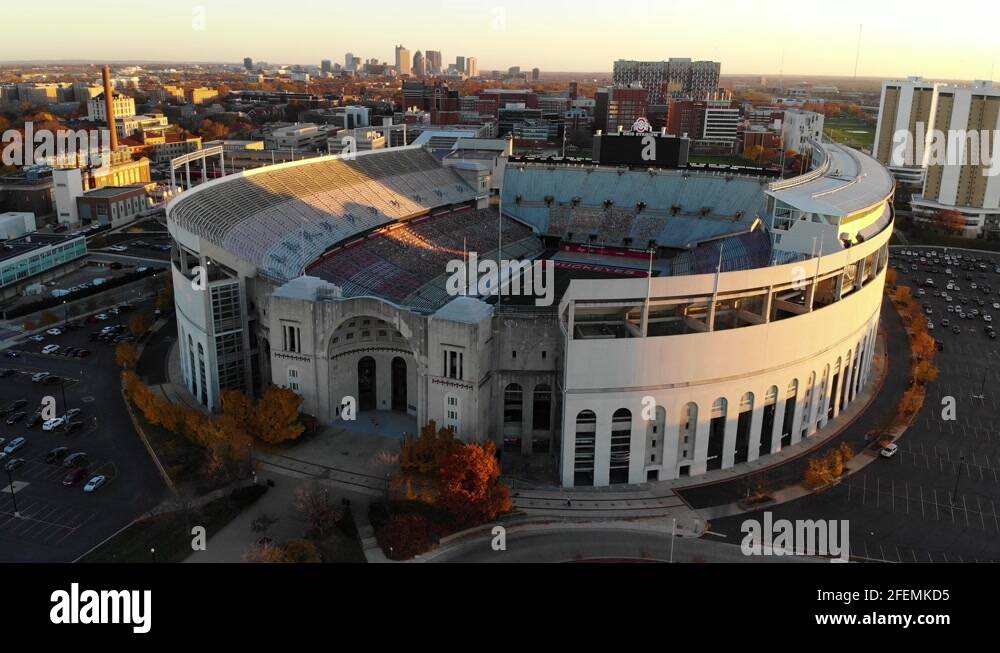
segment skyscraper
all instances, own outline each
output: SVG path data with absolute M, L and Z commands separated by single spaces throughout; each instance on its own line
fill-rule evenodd
M 428 75 L 440 75 L 442 71 L 442 55 L 440 51 L 435 51 L 427 50 L 425 56 L 426 66 Z
M 427 75 L 426 68 L 425 58 L 422 52 L 418 50 L 415 54 L 413 58 L 412 74 L 417 77 L 423 77 Z
M 347 52 L 345 55 L 345 70 L 350 71 L 355 71 L 356 69 L 355 58 L 352 52 Z
M 399 75 L 410 75 L 411 73 L 412 61 L 410 51 L 402 45 L 397 45 L 395 48 L 395 66 Z
M 327 73 L 332 72 L 332 62 L 329 60 L 321 60 L 321 73 Z
M 993 168 L 998 158 L 996 133 L 1000 128 L 1000 90 L 989 81 L 977 81 L 971 86 L 940 86 L 932 125 L 927 128 L 934 133 L 928 141 L 930 152 L 926 159 L 926 177 L 922 194 L 912 196 L 912 206 L 914 218 L 934 221 L 942 211 L 958 213 L 964 221 L 964 236 L 1000 236 L 1000 177 Z M 882 110 L 891 113 L 891 103 Z M 919 133 L 914 140 L 919 144 Z M 879 138 L 885 138 L 880 131 Z
M 918 160 L 915 139 L 922 137 L 918 133 L 918 126 L 922 125 L 923 145 L 927 145 L 936 116 L 940 84 L 936 84 L 918 77 L 911 77 L 906 80 L 891 80 L 883 83 L 878 121 L 872 155 L 891 170 L 899 183 L 913 190 L 921 190 L 926 176 L 928 150 L 925 146 Z
M 540 69 L 536 67 L 532 69 L 531 76 L 532 81 L 539 81 L 540 79 Z
M 466 68 L 465 73 L 471 78 L 479 77 L 479 71 L 478 62 L 475 57 L 468 57 L 466 61 Z
M 466 56 L 456 56 L 455 68 L 457 72 L 464 73 L 466 70 Z
M 245 57 L 243 61 L 244 66 L 246 70 L 252 70 L 253 68 L 253 61 L 251 57 Z

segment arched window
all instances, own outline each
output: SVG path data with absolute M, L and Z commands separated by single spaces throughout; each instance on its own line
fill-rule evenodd
M 827 403 L 827 419 L 833 419 L 836 412 L 838 397 L 839 386 L 842 376 L 842 359 L 838 358 L 833 370 L 833 374 L 828 391 L 829 399 Z
M 777 402 L 779 390 L 777 386 L 772 386 L 767 392 L 764 404 L 758 454 L 759 458 L 768 455 L 772 452 L 772 439 L 774 430 L 777 406 Z
M 749 454 L 752 420 L 755 398 L 753 392 L 746 392 L 741 399 L 738 418 L 736 438 L 736 448 L 734 460 L 734 464 L 739 464 L 749 461 Z
M 629 480 L 629 469 L 631 448 L 632 412 L 623 408 L 615 412 L 612 419 L 610 454 L 610 467 L 609 480 L 611 484 L 626 484 Z
M 728 406 L 728 401 L 724 398 L 719 398 L 713 403 L 709 434 L 707 465 L 708 471 L 721 469 L 723 461 L 723 455 Z
M 799 383 L 797 379 L 793 379 L 789 384 L 786 390 L 785 406 L 783 418 L 782 431 L 780 446 L 783 448 L 791 445 L 794 427 L 795 414 L 798 403 Z
M 584 410 L 577 415 L 575 429 L 574 474 L 574 485 L 579 486 L 594 485 L 594 463 L 596 440 L 596 414 L 590 410 Z
M 800 437 L 805 438 L 814 422 L 813 399 L 817 390 L 816 385 L 817 377 L 815 371 L 809 375 L 808 381 L 804 389 L 804 393 L 802 411 L 802 416 L 800 428 Z
M 698 419 L 698 407 L 696 403 L 690 402 L 681 410 L 678 438 L 678 452 L 677 457 L 679 466 L 678 471 L 679 476 L 688 476 L 690 472 L 690 465 L 694 460 L 696 448 L 696 439 Z
M 523 430 L 523 389 L 519 384 L 511 383 L 504 389 L 503 418 L 503 424 L 504 450 L 519 451 L 521 447 Z
M 532 409 L 532 426 L 533 430 L 532 453 L 548 453 L 550 448 L 551 434 L 551 421 L 552 391 L 549 385 L 543 384 L 535 387 L 533 394 Z
M 840 401 L 841 403 L 840 408 L 841 412 L 845 409 L 848 404 L 850 396 L 849 393 L 849 389 L 851 380 L 852 360 L 852 352 L 848 351 L 843 369 L 843 378 L 842 387 L 840 393 L 841 396 Z

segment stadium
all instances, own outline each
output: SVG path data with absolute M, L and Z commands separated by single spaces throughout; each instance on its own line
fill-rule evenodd
M 273 383 L 301 394 L 304 410 L 328 424 L 340 420 L 346 397 L 364 414 L 388 411 L 409 418 L 414 430 L 432 420 L 468 441 L 494 440 L 505 456 L 551 461 L 557 481 L 566 487 L 622 485 L 694 477 L 768 456 L 816 434 L 852 402 L 869 380 L 893 222 L 893 179 L 873 158 L 835 144 L 812 143 L 812 168 L 797 178 L 778 180 L 744 170 L 602 166 L 590 162 L 517 160 L 473 147 L 448 152 L 429 146 L 409 146 L 279 164 L 217 179 L 183 192 L 168 207 L 180 361 L 187 387 L 207 408 L 218 410 L 221 392 L 233 388 L 256 393 Z M 555 268 L 555 303 L 544 307 L 524 295 L 456 296 L 448 290 L 447 263 L 472 255 L 496 261 L 544 261 Z

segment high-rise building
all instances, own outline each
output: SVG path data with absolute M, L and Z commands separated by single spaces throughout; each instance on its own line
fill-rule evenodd
M 531 76 L 532 81 L 539 81 L 540 79 L 540 69 L 536 67 L 532 69 Z
M 796 109 L 789 109 L 784 112 L 782 124 L 782 137 L 784 150 L 794 150 L 798 152 L 803 152 L 808 150 L 807 140 L 821 141 L 825 120 L 824 114 Z
M 893 80 L 884 82 L 882 86 L 880 109 L 872 155 L 893 173 L 900 185 L 919 192 L 922 188 L 926 175 L 929 138 L 933 135 L 931 128 L 935 123 L 940 85 L 917 77 L 911 77 L 906 80 Z M 921 138 L 922 148 L 917 148 L 915 142 L 917 138 Z M 917 159 L 918 149 L 922 155 Z
M 919 220 L 934 220 L 942 211 L 956 212 L 965 220 L 964 236 L 1000 236 L 1000 174 L 994 169 L 1000 154 L 996 133 L 1000 130 L 1000 89 L 988 81 L 977 81 L 971 86 L 939 86 L 933 121 L 924 187 L 921 194 L 912 196 L 913 216 Z M 883 107 L 883 111 L 891 113 L 891 107 Z
M 455 63 L 455 68 L 457 72 L 462 73 L 466 71 L 466 56 L 457 56 Z
M 345 54 L 345 70 L 350 71 L 356 71 L 357 69 L 356 57 L 350 51 Z
M 626 131 L 631 131 L 633 126 L 639 118 L 646 118 L 649 106 L 650 90 L 638 86 L 634 88 L 611 88 L 608 92 L 606 124 L 605 128 L 610 134 L 619 130 Z
M 423 77 L 427 75 L 426 68 L 425 58 L 422 52 L 418 50 L 414 55 L 413 59 L 412 74 L 417 77 Z
M 395 48 L 395 66 L 399 75 L 410 75 L 412 68 L 412 58 L 408 49 L 401 45 L 397 45 Z
M 320 67 L 322 73 L 329 73 L 333 70 L 332 66 L 332 62 L 329 60 L 322 60 Z
M 614 62 L 613 71 L 613 85 L 619 87 L 627 87 L 637 82 L 650 91 L 650 103 L 659 104 L 670 98 L 678 98 L 705 99 L 713 95 L 718 89 L 721 70 L 720 62 L 702 61 L 694 61 L 684 58 L 672 58 L 668 61 L 643 61 L 621 60 Z
M 247 70 L 252 70 L 253 68 L 253 61 L 251 57 L 245 57 L 243 61 L 244 67 Z
M 474 57 L 468 57 L 466 61 L 466 69 L 465 71 L 469 78 L 474 78 L 479 77 L 479 73 L 478 60 Z
M 440 75 L 442 72 L 442 55 L 440 51 L 427 50 L 425 56 L 427 71 L 428 75 Z

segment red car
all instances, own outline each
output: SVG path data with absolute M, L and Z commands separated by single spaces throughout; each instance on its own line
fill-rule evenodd
M 83 467 L 78 467 L 64 476 L 62 483 L 64 486 L 69 487 L 74 485 L 86 478 L 88 473 L 87 469 Z

